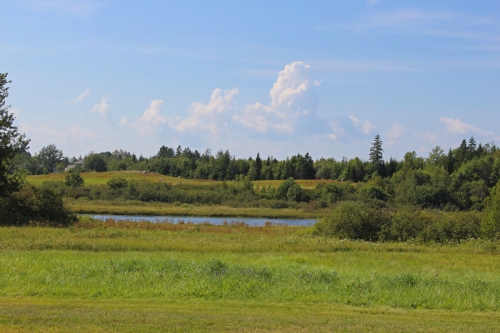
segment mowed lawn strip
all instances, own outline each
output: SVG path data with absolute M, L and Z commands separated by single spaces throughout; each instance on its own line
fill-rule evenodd
M 0 298 L 0 331 L 7 332 L 199 332 L 390 332 L 498 332 L 498 324 L 500 317 L 498 312 L 468 312 L 429 310 L 405 310 L 380 307 L 370 308 L 311 303 L 265 303 L 242 301 L 200 301 L 196 300 L 174 301 L 133 299 L 121 300 L 61 300 L 29 298 L 25 299 Z

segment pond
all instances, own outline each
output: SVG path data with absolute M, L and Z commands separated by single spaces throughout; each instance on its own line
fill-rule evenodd
M 117 215 L 96 215 L 93 214 L 84 216 L 89 216 L 99 220 L 113 219 L 117 220 L 138 221 L 147 221 L 157 223 L 183 223 L 220 225 L 227 224 L 229 225 L 243 222 L 249 226 L 279 225 L 296 226 L 311 226 L 317 221 L 313 219 L 276 219 L 233 217 L 197 217 L 175 216 L 139 216 Z

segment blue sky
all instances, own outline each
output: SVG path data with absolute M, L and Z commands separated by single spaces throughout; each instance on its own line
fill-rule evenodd
M 458 146 L 462 139 L 474 136 L 478 142 L 500 142 L 500 1 L 393 1 L 387 0 L 311 1 L 184 1 L 18 0 L 3 3 L 0 25 L 0 72 L 7 72 L 12 81 L 8 102 L 17 117 L 16 124 L 32 140 L 30 152 L 34 153 L 52 142 L 68 156 L 123 149 L 147 156 L 154 155 L 162 145 L 189 147 L 200 151 L 226 149 L 238 157 L 273 155 L 279 158 L 308 152 L 314 157 L 368 157 L 369 148 L 376 133 L 381 136 L 386 157 L 402 158 L 406 151 L 415 151 L 422 157 L 438 144 L 444 149 Z

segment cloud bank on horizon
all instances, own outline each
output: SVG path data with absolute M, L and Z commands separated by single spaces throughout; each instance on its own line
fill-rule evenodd
M 361 120 L 354 115 L 344 116 L 328 119 L 317 115 L 319 99 L 313 88 L 321 86 L 311 71 L 311 66 L 301 61 L 293 61 L 277 74 L 277 78 L 269 92 L 269 98 L 267 102 L 239 105 L 235 99 L 240 92 L 238 88 L 228 90 L 214 89 L 208 102 L 193 102 L 188 109 L 188 116 L 174 115 L 168 110 L 162 111 L 163 100 L 157 99 L 150 102 L 149 107 L 141 114 L 137 114 L 132 121 L 126 115 L 117 123 L 126 137 L 130 131 L 135 132 L 135 142 L 143 140 L 157 141 L 167 134 L 176 136 L 180 142 L 190 142 L 199 147 L 205 145 L 209 149 L 222 142 L 244 140 L 256 135 L 263 135 L 271 145 L 275 143 L 296 146 L 300 149 L 304 148 L 301 142 L 320 144 L 329 144 L 333 141 L 369 140 L 379 133 L 377 126 L 367 119 Z M 451 135 L 456 138 L 466 135 L 493 142 L 500 139 L 491 132 L 480 129 L 459 119 L 442 117 L 433 120 L 444 124 L 446 130 L 440 134 L 412 131 L 400 124 L 392 123 L 391 128 L 381 133 L 382 138 L 387 138 L 386 145 L 413 148 L 404 141 L 416 139 L 427 144 L 418 146 L 420 153 L 426 153 L 426 149 L 431 148 L 446 140 Z M 23 123 L 19 129 L 45 142 L 56 142 L 64 145 L 71 141 L 90 142 L 98 142 L 101 138 L 96 130 L 82 128 L 75 125 L 63 131 L 53 129 L 43 126 L 34 126 Z M 89 113 L 97 113 L 106 119 L 111 112 L 109 97 L 103 95 L 100 102 L 93 106 Z M 72 105 L 79 103 L 91 92 L 87 89 L 77 97 L 66 103 Z M 265 151 L 267 147 L 256 147 L 256 150 Z M 12 109 L 12 113 L 18 114 L 18 109 Z M 92 149 L 100 147 L 94 143 Z

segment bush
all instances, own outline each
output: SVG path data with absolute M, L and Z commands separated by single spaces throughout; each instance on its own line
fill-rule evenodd
M 10 197 L 4 198 L 0 202 L 0 214 L 2 218 L 0 225 L 25 225 L 33 222 L 37 222 L 43 225 L 52 226 L 67 226 L 76 221 L 76 216 L 63 204 L 62 197 L 47 188 L 38 188 L 31 185 L 26 185 L 20 191 L 13 193 Z
M 480 237 L 480 233 L 481 213 L 472 211 L 470 212 L 464 212 L 444 213 L 440 214 L 438 219 L 432 224 L 428 225 L 424 233 L 424 239 L 440 242 L 465 240 L 467 239 Z
M 370 208 L 365 203 L 350 201 L 345 201 L 339 203 L 335 208 L 331 215 L 320 220 L 315 225 L 314 234 L 318 235 L 333 236 L 352 239 L 374 240 L 378 240 L 378 234 L 384 222 L 381 212 Z
M 491 189 L 491 197 L 486 201 L 486 205 L 485 214 L 481 222 L 481 229 L 484 236 L 491 239 L 496 239 L 500 238 L 500 180 L 496 186 Z
M 128 183 L 126 179 L 125 178 L 117 177 L 112 177 L 112 178 L 108 180 L 107 184 L 110 188 L 114 189 L 118 189 L 127 187 L 128 185 Z
M 76 167 L 69 171 L 69 172 L 65 177 L 64 183 L 66 186 L 75 188 L 82 187 L 84 184 L 84 180 L 82 176 L 80 175 L 80 171 L 81 171 L 79 167 Z
M 292 177 L 289 178 L 281 183 L 277 190 L 276 195 L 276 199 L 280 199 L 284 200 L 300 202 L 303 198 L 304 194 L 304 190 L 296 183 Z
M 396 213 L 392 216 L 391 223 L 383 228 L 381 235 L 381 239 L 387 240 L 408 241 L 406 240 L 422 237 L 422 233 L 426 227 L 432 223 L 432 219 L 430 215 L 417 208 L 409 206 L 411 207 L 402 207 L 397 209 Z

